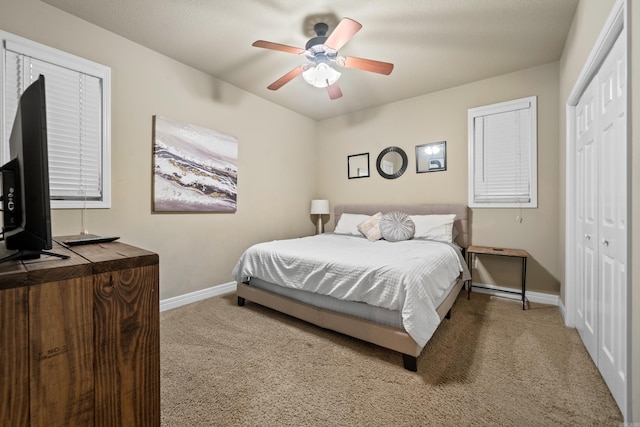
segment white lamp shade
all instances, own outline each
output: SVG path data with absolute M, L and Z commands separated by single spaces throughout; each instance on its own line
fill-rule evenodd
M 323 88 L 335 83 L 342 74 L 325 63 L 319 63 L 314 67 L 310 67 L 301 74 L 307 83 L 319 88 Z
M 310 213 L 313 214 L 329 214 L 330 212 L 329 201 L 327 200 L 317 199 L 319 200 L 312 200 L 311 205 Z

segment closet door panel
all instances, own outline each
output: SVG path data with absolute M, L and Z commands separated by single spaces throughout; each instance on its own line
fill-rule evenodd
M 597 139 L 600 146 L 599 155 L 601 162 L 599 169 L 600 184 L 598 221 L 599 243 L 598 267 L 599 271 L 599 314 L 598 366 L 614 397 L 621 408 L 625 405 L 624 399 L 626 383 L 626 295 L 627 278 L 626 274 L 626 238 L 627 232 L 626 209 L 627 192 L 626 103 L 625 46 L 624 39 L 619 37 L 598 73 L 598 92 L 599 102 Z
M 598 184 L 598 154 L 595 141 L 596 132 L 595 125 L 596 100 L 595 82 L 591 82 L 576 108 L 576 148 L 577 198 L 576 202 L 577 220 L 576 244 L 577 264 L 576 262 L 578 284 L 577 291 L 577 315 L 576 326 L 586 347 L 594 361 L 597 361 L 597 316 L 598 312 L 597 273 L 597 218 L 598 212 L 596 199 Z

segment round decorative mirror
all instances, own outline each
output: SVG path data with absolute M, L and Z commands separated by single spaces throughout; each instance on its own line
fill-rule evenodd
M 400 147 L 388 147 L 382 150 L 378 156 L 376 165 L 378 173 L 383 177 L 387 179 L 395 179 L 402 175 L 406 170 L 408 161 L 406 153 Z

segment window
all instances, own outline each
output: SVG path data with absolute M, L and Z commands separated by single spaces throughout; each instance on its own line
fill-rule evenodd
M 469 109 L 468 114 L 469 158 L 469 206 L 477 208 L 481 207 L 494 208 L 537 208 L 537 98 L 534 96 L 511 101 Z
M 9 139 L 20 95 L 41 73 L 46 79 L 47 122 L 51 208 L 110 208 L 110 68 L 4 32 L 0 32 L 3 44 L 0 72 L 3 81 L 0 106 L 0 165 L 9 160 Z

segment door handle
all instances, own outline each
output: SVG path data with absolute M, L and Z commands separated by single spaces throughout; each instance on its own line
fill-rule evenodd
M 587 234 L 585 234 L 585 239 L 589 240 L 591 239 L 591 235 Z
M 609 246 L 609 241 L 605 239 L 602 239 L 602 243 L 606 246 Z

